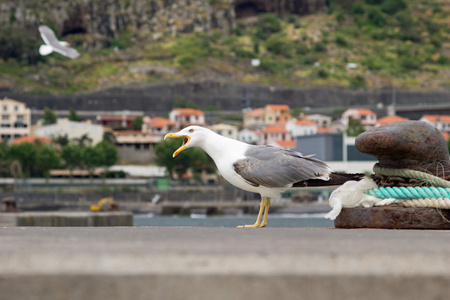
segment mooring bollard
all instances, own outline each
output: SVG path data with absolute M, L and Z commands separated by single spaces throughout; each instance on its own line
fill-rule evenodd
M 374 167 L 374 174 L 370 176 L 373 181 L 371 188 L 366 187 L 371 184 L 366 179 L 362 206 L 381 206 L 379 207 L 357 207 L 354 201 L 349 205 L 339 199 L 339 206 L 343 207 L 342 212 L 335 218 L 335 227 L 342 228 L 378 228 L 401 229 L 450 229 L 450 162 L 447 144 L 441 133 L 433 125 L 420 121 L 403 121 L 371 129 L 359 135 L 356 139 L 355 145 L 358 151 L 375 156 L 379 161 Z M 343 191 L 347 187 L 343 186 L 336 191 L 336 195 L 343 192 L 351 193 L 352 191 Z M 348 187 L 356 191 L 358 187 Z M 330 199 L 330 204 L 334 200 Z

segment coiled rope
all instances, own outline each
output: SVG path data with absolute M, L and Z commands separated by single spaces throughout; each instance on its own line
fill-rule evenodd
M 376 174 L 387 176 L 398 176 L 417 179 L 432 186 L 433 187 L 396 187 L 374 188 L 365 191 L 365 193 L 380 199 L 384 199 L 391 198 L 401 200 L 396 203 L 406 207 L 428 207 L 435 208 L 450 209 L 450 182 L 439 177 L 420 171 L 405 169 L 394 169 L 382 167 L 377 164 L 376 163 L 373 169 Z
M 399 176 L 401 177 L 417 179 L 436 187 L 450 188 L 450 182 L 442 178 L 435 176 L 431 174 L 415 170 L 403 169 L 396 169 L 381 167 L 377 162 L 373 168 L 374 173 L 387 176 Z

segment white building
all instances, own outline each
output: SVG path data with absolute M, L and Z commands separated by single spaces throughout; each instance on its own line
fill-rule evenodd
M 219 123 L 221 124 L 216 124 L 208 127 L 210 129 L 220 135 L 230 138 L 234 139 L 238 139 L 238 128 L 235 126 L 227 124 Z
M 249 144 L 258 144 L 259 140 L 259 136 L 256 132 L 246 128 L 245 128 L 238 132 L 238 140 Z
M 292 119 L 292 120 L 287 122 L 285 128 L 290 132 L 292 137 L 311 135 L 317 134 L 318 128 L 318 127 L 314 121 Z
M 93 124 L 89 121 L 85 122 L 74 122 L 67 119 L 58 119 L 56 124 L 52 124 L 43 126 L 34 126 L 32 132 L 33 130 L 33 135 L 40 136 L 45 136 L 49 138 L 55 138 L 59 136 L 67 135 L 68 139 L 71 140 L 82 137 L 83 135 L 87 134 L 92 141 L 92 146 L 103 140 L 103 136 L 104 130 L 103 125 Z
M 342 115 L 342 123 L 347 127 L 348 127 L 350 119 L 358 119 L 365 128 L 368 129 L 375 126 L 377 121 L 377 115 L 372 111 L 368 109 L 347 109 Z
M 332 121 L 332 117 L 326 115 L 316 114 L 312 114 L 304 117 L 303 120 L 312 121 L 315 123 L 318 128 L 329 128 L 331 125 Z
M 292 141 L 291 133 L 281 124 L 277 124 L 273 125 L 270 125 L 258 132 L 259 134 L 259 144 L 264 145 L 273 145 L 282 143 L 288 141 Z
M 450 115 L 423 115 L 420 121 L 424 121 L 429 123 L 435 126 L 439 131 L 444 132 L 450 133 Z
M 168 119 L 160 117 L 155 117 L 151 118 L 147 116 L 146 115 L 143 119 L 143 123 L 142 130 L 145 133 L 150 133 L 156 135 L 164 135 L 175 130 L 175 123 L 171 121 Z
M 0 127 L 0 135 L 1 139 L 13 139 L 31 134 L 31 112 L 29 108 L 28 109 L 24 103 L 11 99 L 5 98 L 2 100 L 0 100 L 1 120 Z
M 203 112 L 202 111 L 190 108 L 174 108 L 169 114 L 169 118 L 171 122 L 175 123 L 176 130 L 190 125 L 198 125 L 202 126 L 205 125 L 205 117 Z

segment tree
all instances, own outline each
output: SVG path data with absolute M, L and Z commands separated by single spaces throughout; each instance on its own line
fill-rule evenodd
M 98 150 L 100 149 L 95 147 L 90 146 L 88 147 L 83 148 L 82 155 L 82 159 L 85 167 L 89 174 L 89 177 L 92 178 L 95 168 L 101 166 L 102 164 L 102 159 L 101 154 Z
M 69 109 L 69 114 L 68 118 L 70 121 L 79 122 L 83 120 L 83 118 L 78 115 L 76 111 L 72 108 Z
M 54 111 L 50 109 L 47 106 L 46 108 L 45 106 L 43 115 L 41 119 L 42 119 L 42 124 L 44 125 L 48 125 L 57 123 L 57 116 Z
M 20 163 L 24 172 L 23 173 L 24 177 L 29 177 L 31 174 L 32 168 L 35 164 L 37 159 L 37 146 L 28 142 L 23 143 L 11 145 L 7 150 L 6 157 L 10 160 L 18 160 Z
M 9 163 L 7 156 L 7 148 L 8 150 L 7 140 L 4 140 L 0 142 L 0 177 L 6 177 L 10 176 L 10 172 Z
M 181 146 L 181 141 L 176 139 L 169 139 L 157 144 L 155 148 L 155 162 L 157 165 L 165 167 L 170 177 L 172 177 L 176 166 L 179 161 L 183 161 L 184 153 L 183 151 L 177 156 L 181 157 L 177 160 L 173 159 L 173 154 L 176 149 Z
M 134 130 L 142 130 L 143 122 L 143 117 L 141 116 L 137 116 L 137 117 L 133 119 L 132 126 Z
M 36 163 L 36 167 L 38 170 L 40 174 L 38 175 L 42 175 L 46 178 L 49 178 L 50 174 L 49 172 L 50 170 L 58 167 L 60 163 L 61 159 L 58 153 L 52 148 L 51 148 L 47 145 L 42 145 L 37 148 Z
M 64 146 L 61 151 L 61 157 L 64 162 L 65 167 L 69 168 L 70 173 L 70 177 L 72 177 L 72 173 L 75 168 L 81 166 L 82 164 L 82 149 L 81 147 L 77 145 L 70 144 L 65 146 Z
M 259 39 L 266 40 L 271 34 L 279 32 L 282 30 L 282 24 L 280 19 L 276 16 L 272 14 L 263 14 L 258 17 L 258 25 L 256 35 Z
M 85 133 L 87 134 L 84 134 L 80 137 L 79 138 L 75 138 L 74 141 L 77 145 L 83 148 L 83 147 L 90 146 L 92 144 L 92 140 L 89 136 L 89 134 Z
M 114 133 L 111 131 L 105 131 L 103 135 L 103 140 L 110 143 L 110 144 L 115 145 L 116 143 L 116 139 Z
M 182 152 L 175 158 L 173 158 L 173 154 L 181 145 L 181 141 L 176 139 L 169 139 L 158 144 L 155 148 L 155 152 L 156 156 L 155 161 L 157 165 L 165 167 L 170 177 L 175 173 L 180 177 L 190 169 L 191 169 L 195 177 L 198 179 L 202 170 L 206 170 L 210 172 L 215 169 L 212 159 L 202 150 L 194 148 L 188 149 Z
M 55 137 L 52 137 L 52 140 L 53 144 L 57 144 L 61 147 L 63 147 L 69 144 L 69 142 L 70 142 L 67 134 L 63 134 L 65 135 L 59 135 Z
M 99 165 L 108 168 L 113 165 L 118 161 L 118 152 L 115 146 L 108 142 L 104 140 L 94 146 L 95 151 L 98 151 L 100 159 L 99 160 Z
M 348 127 L 346 132 L 348 136 L 357 136 L 362 133 L 365 132 L 365 128 L 364 127 L 359 119 L 350 118 L 349 121 Z
M 176 108 L 186 108 L 186 104 L 184 99 L 180 97 L 176 97 L 174 101 L 173 107 Z
M 3 23 L 0 29 L 0 45 L 2 45 L 0 48 L 0 59 L 7 61 L 10 59 L 14 59 L 19 62 L 22 62 L 30 64 L 35 64 L 39 61 L 45 60 L 45 58 L 39 54 L 37 50 L 41 42 L 36 36 L 32 34 L 24 28 L 16 26 L 7 26 Z M 15 16 L 14 14 L 9 17 Z

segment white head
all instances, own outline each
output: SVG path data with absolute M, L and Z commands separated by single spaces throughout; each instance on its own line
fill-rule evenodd
M 165 135 L 164 139 L 169 138 L 182 138 L 183 142 L 182 146 L 177 149 L 173 154 L 173 157 L 177 156 L 180 152 L 187 148 L 196 147 L 202 148 L 203 144 L 214 132 L 206 128 L 198 126 L 189 126 L 176 133 L 169 133 Z

